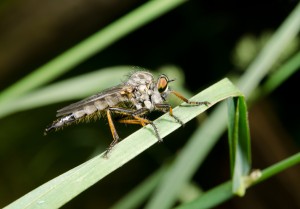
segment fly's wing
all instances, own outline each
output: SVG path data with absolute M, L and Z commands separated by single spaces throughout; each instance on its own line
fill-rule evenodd
M 84 106 L 93 104 L 96 101 L 110 95 L 121 92 L 130 92 L 132 89 L 132 87 L 127 85 L 120 85 L 110 88 L 98 93 L 98 94 L 92 96 L 77 102 L 69 105 L 57 111 L 57 117 L 64 115 L 69 114 L 75 111 L 83 108 Z

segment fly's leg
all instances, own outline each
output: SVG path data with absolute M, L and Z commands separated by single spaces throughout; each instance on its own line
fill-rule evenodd
M 163 110 L 161 111 L 166 112 L 168 109 L 169 111 L 170 116 L 172 116 L 176 121 L 182 125 L 184 125 L 184 124 L 178 117 L 173 114 L 173 110 L 170 104 L 162 103 L 158 103 L 160 104 L 155 104 L 155 107 L 158 109 Z M 180 99 L 185 102 L 192 105 L 204 105 L 208 106 L 211 104 L 207 101 L 199 102 L 194 101 L 190 101 L 182 95 L 176 91 L 172 91 L 174 90 L 170 91 L 172 93 Z
M 165 112 L 169 111 L 169 115 L 172 117 L 179 123 L 183 126 L 184 124 L 178 117 L 173 114 L 173 110 L 170 104 L 164 103 L 158 103 L 160 104 L 155 104 L 155 107 L 160 110 L 164 112 Z
M 178 92 L 173 90 L 170 92 L 172 93 L 183 101 L 189 104 L 196 105 L 204 105 L 208 106 L 211 104 L 207 101 L 199 102 L 194 101 L 190 101 Z
M 104 158 L 108 158 L 108 154 L 117 143 L 119 142 L 120 138 L 118 135 L 113 122 L 110 109 L 107 109 L 106 112 L 109 125 L 113 138 L 113 140 L 109 146 L 104 154 Z
M 156 136 L 159 142 L 162 142 L 162 140 L 160 136 L 159 135 L 158 130 L 154 123 L 151 121 L 147 119 L 140 117 L 140 115 L 143 115 L 149 112 L 150 111 L 146 108 L 142 108 L 137 110 L 133 110 L 122 108 L 118 108 L 114 107 L 116 108 L 109 108 L 111 111 L 116 112 L 120 114 L 127 115 L 133 118 L 134 119 L 127 118 L 129 119 L 122 119 L 118 121 L 118 122 L 130 124 L 139 124 L 143 126 L 150 124 L 153 128 Z
M 138 124 L 144 126 L 147 124 L 149 124 L 153 127 L 155 134 L 155 135 L 159 142 L 162 142 L 163 141 L 160 136 L 159 136 L 157 127 L 155 125 L 152 121 L 142 118 L 135 116 L 134 118 L 136 119 L 124 119 L 118 120 L 118 122 L 128 124 Z

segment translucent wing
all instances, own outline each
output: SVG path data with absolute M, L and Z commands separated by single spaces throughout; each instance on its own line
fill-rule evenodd
M 116 86 L 105 90 L 87 98 L 77 102 L 69 105 L 57 111 L 57 117 L 60 116 L 68 114 L 80 109 L 82 109 L 84 106 L 94 104 L 94 102 L 101 99 L 111 95 L 115 95 L 117 93 L 123 94 L 126 92 L 130 92 L 132 91 L 132 87 L 130 86 L 121 84 L 121 85 Z

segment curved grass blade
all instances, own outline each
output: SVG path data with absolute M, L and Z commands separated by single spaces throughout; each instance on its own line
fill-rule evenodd
M 61 175 L 39 187 L 7 206 L 6 209 L 17 208 L 56 208 L 60 207 L 85 190 L 90 187 L 110 173 L 126 163 L 157 142 L 157 138 L 155 136 L 151 127 L 146 126 L 128 137 L 119 143 L 115 148 L 108 159 L 104 159 L 101 154 L 69 171 Z M 213 105 L 218 102 L 229 97 L 241 95 L 241 92 L 237 90 L 235 86 L 227 79 L 224 79 L 213 85 L 191 98 L 192 101 L 209 101 Z M 209 107 L 203 106 L 193 106 L 188 108 L 184 106 L 174 108 L 173 114 L 178 116 L 183 123 L 187 123 L 187 122 L 206 110 Z M 159 131 L 160 136 L 164 137 L 179 128 L 180 124 L 176 123 L 168 114 L 166 114 L 154 121 Z
M 247 114 L 247 109 L 244 97 L 241 96 L 237 98 L 228 98 L 228 135 L 230 155 L 231 173 L 232 178 L 233 182 L 232 192 L 240 196 L 243 196 L 247 187 L 247 183 L 245 180 L 249 173 L 251 166 L 251 158 L 250 137 L 248 121 Z

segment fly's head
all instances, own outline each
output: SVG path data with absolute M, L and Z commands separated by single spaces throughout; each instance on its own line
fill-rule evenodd
M 159 93 L 162 99 L 165 101 L 170 92 L 171 92 L 169 87 L 169 83 L 175 80 L 176 79 L 172 79 L 170 80 L 165 74 L 161 74 L 163 75 L 160 75 L 157 81 L 156 86 L 157 90 Z

